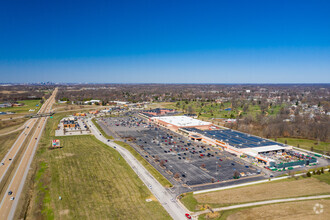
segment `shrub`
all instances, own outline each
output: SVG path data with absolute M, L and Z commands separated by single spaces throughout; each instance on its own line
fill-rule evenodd
M 307 172 L 306 175 L 307 177 L 311 177 L 311 173 L 309 172 Z

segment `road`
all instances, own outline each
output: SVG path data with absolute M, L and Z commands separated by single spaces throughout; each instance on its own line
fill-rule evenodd
M 36 128 L 26 148 L 19 164 L 14 174 L 10 180 L 10 182 L 1 201 L 0 206 L 0 219 L 13 219 L 14 215 L 21 193 L 32 161 L 43 130 L 46 124 L 48 117 L 43 117 L 39 119 L 30 119 L 33 120 L 39 120 Z M 53 93 L 51 97 L 47 100 L 38 113 L 46 113 L 50 112 L 52 106 L 55 101 L 55 97 L 57 92 L 57 87 Z M 10 191 L 14 192 L 11 196 L 6 193 Z M 14 200 L 9 199 L 14 196 Z M 13 150 L 11 148 L 10 152 Z
M 269 200 L 265 201 L 248 203 L 237 205 L 229 206 L 225 207 L 217 208 L 212 209 L 212 211 L 221 211 L 234 209 L 241 208 L 256 206 L 263 205 L 278 203 L 289 202 L 307 200 L 322 199 L 326 198 L 330 198 L 330 195 L 320 195 L 318 196 L 311 196 L 294 198 L 282 199 Z M 195 219 L 197 219 L 198 216 L 204 214 L 211 212 L 210 210 L 205 210 L 203 211 L 197 212 L 191 215 Z
M 90 128 L 95 137 L 107 145 L 116 149 L 131 167 L 136 173 L 139 177 L 149 189 L 173 219 L 178 220 L 186 219 L 185 213 L 189 213 L 181 203 L 176 199 L 176 195 L 172 193 L 167 189 L 162 186 L 140 163 L 129 151 L 117 144 L 111 141 L 109 143 L 106 138 L 102 136 L 100 132 L 90 120 L 88 120 L 87 124 L 90 125 Z
M 12 163 L 15 159 L 23 144 L 26 140 L 31 131 L 38 120 L 37 118 L 32 118 L 34 119 L 30 119 L 24 124 L 25 128 L 24 129 L 15 142 L 2 160 L 0 166 L 0 184 L 3 180 L 3 179 L 7 173 Z M 39 110 L 38 113 L 43 113 L 46 109 L 51 99 L 48 99 L 42 106 Z

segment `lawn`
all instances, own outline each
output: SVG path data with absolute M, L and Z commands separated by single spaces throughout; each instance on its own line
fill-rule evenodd
M 131 154 L 147 169 L 153 176 L 155 178 L 165 187 L 172 187 L 172 184 L 157 170 L 147 161 L 132 147 L 128 144 L 120 141 L 115 141 L 115 143 L 116 143 L 130 151 Z
M 6 112 L 24 113 L 37 113 L 41 106 L 40 100 L 25 100 L 21 101 L 18 101 L 18 103 L 24 103 L 24 106 L 12 107 L 5 108 L 1 108 L 1 111 Z M 35 111 L 33 112 L 29 112 L 30 109 L 35 109 Z M 35 106 L 38 105 L 40 106 Z
M 47 150 L 56 128 L 59 121 L 66 114 L 55 114 L 53 119 L 49 119 L 46 130 L 41 141 L 36 159 L 37 167 L 32 192 L 32 196 L 27 214 L 27 218 L 36 219 L 148 219 L 152 216 L 153 219 L 169 219 L 171 218 L 143 183 L 125 161 L 118 152 L 99 141 L 94 137 L 89 135 L 81 136 L 60 137 L 61 144 L 64 148 L 53 150 Z M 153 200 L 150 203 L 145 201 L 149 198 Z
M 313 151 L 319 153 L 324 153 L 324 151 L 330 153 L 330 142 L 320 142 L 316 145 L 314 144 L 318 142 L 314 140 L 303 139 L 293 138 L 277 138 L 277 141 L 281 143 L 285 143 L 285 140 L 287 140 L 287 144 L 293 146 L 297 147 L 299 143 L 299 147 L 310 151 L 312 146 L 314 148 Z

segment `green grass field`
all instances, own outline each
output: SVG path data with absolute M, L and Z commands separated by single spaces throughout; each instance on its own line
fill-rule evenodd
M 22 101 L 18 101 L 18 103 L 24 103 L 24 106 L 15 107 L 1 108 L 1 111 L 6 112 L 24 113 L 37 113 L 41 106 L 40 100 L 24 100 Z M 35 111 L 33 112 L 29 112 L 30 109 L 35 109 Z M 38 107 L 35 105 L 39 105 Z
M 66 114 L 55 114 L 53 118 L 48 121 L 46 130 L 44 134 L 36 156 L 37 162 L 37 170 L 34 179 L 33 194 L 28 213 L 28 218 L 35 219 L 103 219 L 170 219 L 170 217 L 160 204 L 153 198 L 152 194 L 120 155 L 118 152 L 99 141 L 94 137 L 89 135 L 81 136 L 60 137 L 61 144 L 64 148 L 52 150 L 47 149 L 50 144 L 50 140 L 53 139 L 54 131 L 59 121 Z M 145 202 L 149 198 L 154 200 L 150 202 Z M 63 200 L 58 200 L 60 195 Z
M 277 141 L 283 143 L 285 143 L 285 140 L 287 140 L 287 144 L 293 146 L 297 147 L 299 143 L 299 147 L 310 151 L 312 146 L 314 148 L 313 151 L 319 153 L 324 153 L 324 151 L 329 153 L 330 151 L 330 143 L 328 142 L 320 142 L 316 145 L 314 144 L 318 142 L 314 140 L 303 139 L 293 138 L 277 138 Z
M 128 144 L 120 141 L 116 141 L 114 142 L 122 146 L 128 150 L 129 150 L 132 155 L 151 173 L 164 187 L 172 187 L 173 185 L 158 171 L 147 161 L 137 152 L 136 153 L 135 149 Z

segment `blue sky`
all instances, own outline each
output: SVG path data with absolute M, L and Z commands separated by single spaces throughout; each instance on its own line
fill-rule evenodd
M 0 70 L 1 82 L 38 82 L 42 81 L 67 82 L 118 83 L 330 83 L 330 1 L 279 0 L 269 1 L 219 1 L 169 0 L 129 1 L 125 0 L 115 1 L 18 1 L 0 1 Z

